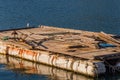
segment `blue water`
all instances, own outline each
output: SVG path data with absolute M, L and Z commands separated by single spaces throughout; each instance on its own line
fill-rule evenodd
M 44 25 L 62 27 L 66 28 L 79 29 L 93 31 L 103 31 L 109 33 L 116 34 L 120 35 L 120 0 L 0 0 L 0 30 L 6 29 L 17 28 L 25 27 L 28 22 L 31 25 L 29 26 L 33 26 L 37 27 L 39 25 Z M 34 80 L 47 80 L 46 77 L 48 76 L 38 75 L 40 76 L 32 74 L 30 75 L 17 73 L 15 72 L 11 72 L 11 70 L 1 70 L 1 65 L 3 69 L 5 65 L 0 64 L 0 79 L 5 80 L 10 80 L 8 79 L 15 80 L 21 80 L 21 79 L 28 80 L 33 80 L 33 78 L 35 78 Z M 112 79 L 109 75 L 109 79 L 112 80 L 119 79 L 120 79 L 120 77 L 118 77 L 117 75 Z M 14 75 L 15 75 L 20 76 L 16 79 L 16 78 Z M 26 77 L 30 77 L 27 79 L 26 78 Z M 9 75 L 12 74 L 14 74 L 13 75 Z M 7 78 L 6 76 L 7 74 Z
M 0 66 L 0 79 L 3 80 L 50 80 L 46 77 L 48 76 L 44 76 L 41 74 L 42 75 L 32 74 L 26 74 L 16 71 L 18 70 L 14 71 L 6 68 L 5 69 L 6 65 L 2 64 Z
M 79 29 L 93 31 L 103 31 L 108 33 L 119 34 L 120 34 L 120 4 L 119 6 L 120 0 L 80 0 L 11 0 L 0 0 L 0 29 L 7 29 L 12 28 L 25 27 L 27 23 L 30 23 L 31 26 L 44 25 L 61 27 Z

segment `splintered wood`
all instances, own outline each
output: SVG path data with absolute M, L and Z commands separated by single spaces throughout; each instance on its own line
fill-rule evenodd
M 115 39 L 109 34 L 107 34 L 103 32 L 92 32 L 77 30 L 69 29 L 59 28 L 44 26 L 43 26 L 36 28 L 24 29 L 16 30 L 17 34 L 17 38 L 14 38 L 14 36 L 10 34 L 14 31 L 13 30 L 9 31 L 4 31 L 0 32 L 0 39 L 6 43 L 6 44 L 11 45 L 12 45 L 23 48 L 37 50 L 42 49 L 48 51 L 64 54 L 63 55 L 75 56 L 81 58 L 90 59 L 94 59 L 95 56 L 108 55 L 119 53 L 120 51 L 118 50 L 120 46 L 120 41 L 116 39 Z M 114 45 L 115 47 L 108 46 L 103 48 L 102 49 L 99 45 L 99 43 L 102 43 Z M 4 40 L 3 38 L 5 37 L 7 36 L 9 37 L 8 40 Z

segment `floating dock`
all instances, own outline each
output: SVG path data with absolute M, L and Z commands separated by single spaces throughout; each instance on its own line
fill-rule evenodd
M 10 55 L 16 57 L 17 57 L 35 62 L 40 63 L 46 64 L 52 66 L 60 68 L 67 70 L 73 71 L 79 73 L 89 76 L 95 77 L 101 75 L 101 74 L 105 74 L 108 70 L 108 68 L 110 68 L 116 72 L 119 66 L 120 50 L 120 41 L 119 37 L 111 34 L 107 34 L 103 32 L 93 32 L 78 30 L 68 29 L 60 28 L 45 26 L 40 26 L 36 28 L 32 28 L 16 29 L 0 31 L 0 52 L 1 54 Z

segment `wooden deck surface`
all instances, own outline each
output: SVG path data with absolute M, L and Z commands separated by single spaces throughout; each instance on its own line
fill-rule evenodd
M 120 41 L 117 41 L 108 36 L 108 38 L 106 38 L 102 37 L 103 41 L 106 40 L 104 41 L 108 40 L 108 43 L 111 43 L 117 46 L 117 47 L 100 48 L 96 47 L 98 46 L 97 43 L 99 43 L 101 41 L 99 35 L 98 34 L 100 33 L 96 32 L 93 32 L 77 30 L 67 29 L 51 27 L 42 26 L 42 27 L 27 29 L 16 30 L 17 34 L 18 33 L 17 37 L 18 39 L 14 40 L 14 36 L 10 34 L 14 31 L 13 30 L 9 31 L 4 31 L 0 32 L 0 35 L 1 41 L 5 42 L 7 44 L 11 44 L 24 48 L 29 49 L 33 48 L 37 49 L 41 49 L 51 51 L 60 53 L 72 56 L 74 56 L 87 59 L 93 59 L 96 57 L 94 56 L 109 55 L 116 54 L 120 53 L 119 42 Z M 7 35 L 9 39 L 7 40 L 3 40 Z M 24 40 L 25 41 L 20 41 L 19 38 L 23 38 Z M 24 36 L 26 35 L 28 36 L 24 39 Z M 98 38 L 99 37 L 99 40 L 97 40 Z

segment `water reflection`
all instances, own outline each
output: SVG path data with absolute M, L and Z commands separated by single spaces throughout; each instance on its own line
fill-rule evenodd
M 22 73 L 23 76 L 29 74 L 29 76 L 31 76 L 35 74 L 37 74 L 37 76 L 43 76 L 43 75 L 47 77 L 48 79 L 49 80 L 94 80 L 93 78 L 89 78 L 82 75 L 76 74 L 76 73 L 63 70 L 59 69 L 44 65 L 35 63 L 28 61 L 17 58 L 16 58 L 9 56 L 4 55 L 0 55 L 0 64 L 6 64 L 5 69 L 7 69 L 11 70 L 15 73 L 17 73 L 16 77 L 17 76 Z M 97 80 L 108 80 L 108 77 L 104 76 L 106 77 L 97 78 Z M 110 77 L 110 80 L 119 79 L 119 77 L 115 76 L 117 77 L 112 76 L 114 77 Z

